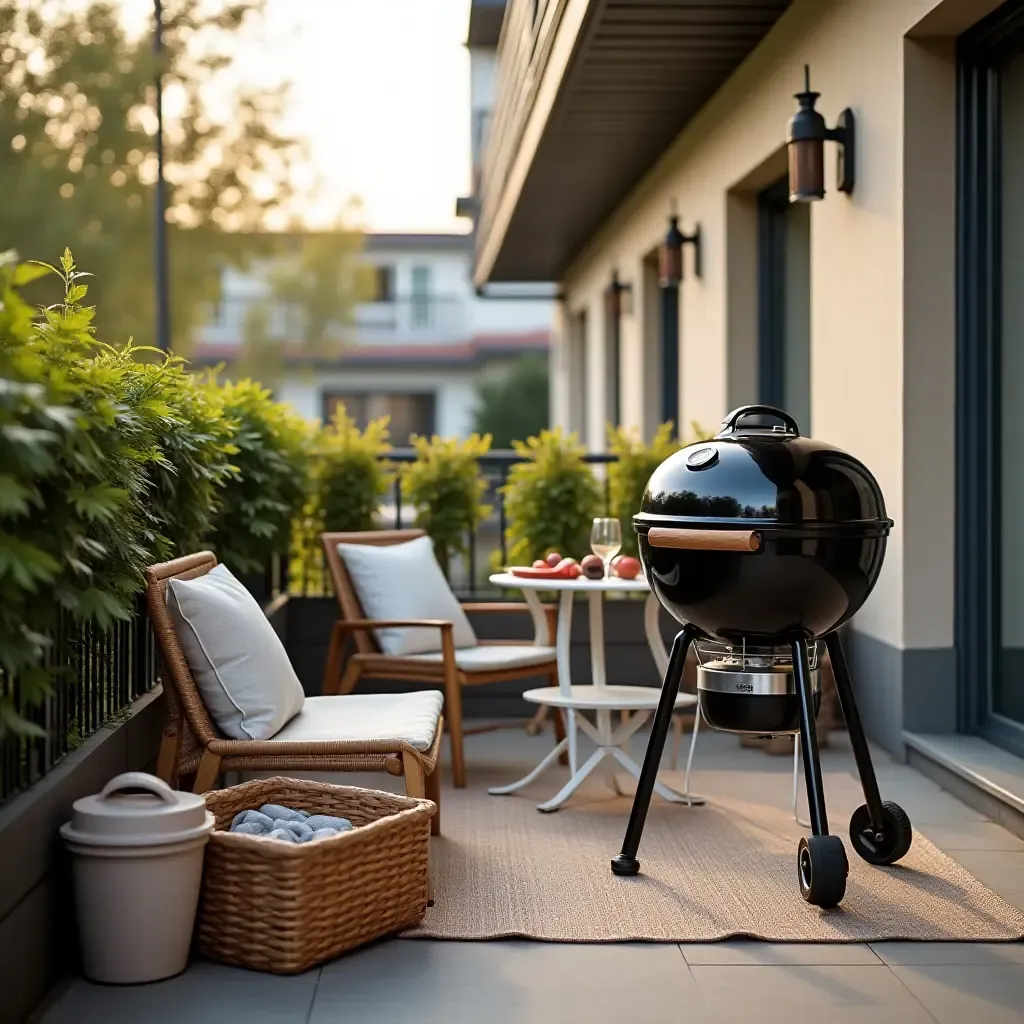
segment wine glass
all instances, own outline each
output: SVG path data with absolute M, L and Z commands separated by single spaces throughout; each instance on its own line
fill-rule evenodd
M 591 551 L 600 558 L 604 566 L 604 575 L 606 579 L 610 574 L 610 562 L 621 549 L 622 543 L 621 524 L 617 518 L 594 518 L 591 536 Z

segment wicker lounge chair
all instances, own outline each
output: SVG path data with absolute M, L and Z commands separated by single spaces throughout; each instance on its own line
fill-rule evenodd
M 439 754 L 444 722 L 439 718 L 430 748 L 423 752 L 401 738 L 387 738 L 386 730 L 377 729 L 377 739 L 291 740 L 288 735 L 302 732 L 290 723 L 275 738 L 259 741 L 244 741 L 225 738 L 213 723 L 190 671 L 164 599 L 169 579 L 193 579 L 207 574 L 218 562 L 208 550 L 152 566 L 146 571 L 147 603 L 162 663 L 161 677 L 169 714 L 158 757 L 157 774 L 173 786 L 194 773 L 194 792 L 205 792 L 213 787 L 222 771 L 384 772 L 404 778 L 407 795 L 429 798 L 440 806 Z M 299 717 L 327 712 L 335 715 L 346 697 L 330 697 L 330 705 L 309 701 Z M 440 832 L 440 810 L 432 819 L 432 832 Z
M 555 633 L 556 608 L 547 608 L 543 627 L 548 637 L 536 636 L 534 641 L 480 641 L 478 647 L 455 650 L 451 623 L 428 621 L 398 623 L 410 626 L 435 626 L 441 630 L 440 652 L 436 655 L 389 656 L 382 653 L 371 631 L 394 623 L 367 619 L 338 549 L 339 544 L 389 545 L 407 542 L 425 535 L 420 529 L 341 533 L 331 532 L 320 534 L 340 608 L 341 615 L 332 632 L 323 685 L 324 694 L 350 694 L 361 679 L 406 680 L 444 688 L 445 699 L 444 711 L 450 733 L 453 780 L 455 787 L 465 786 L 461 687 L 534 677 L 546 677 L 547 685 L 558 686 L 558 673 L 554 647 L 549 645 Z M 462 607 L 468 613 L 530 613 L 526 603 L 495 602 L 487 603 L 465 603 Z M 345 648 L 350 635 L 356 648 L 345 664 Z M 556 714 L 555 727 L 559 740 L 564 734 L 564 723 Z

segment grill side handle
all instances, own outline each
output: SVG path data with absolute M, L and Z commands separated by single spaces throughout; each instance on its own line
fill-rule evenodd
M 661 527 L 653 527 L 648 531 L 647 538 L 652 547 L 682 550 L 743 552 L 758 552 L 762 544 L 762 536 L 759 531 L 751 530 L 740 531 L 695 529 L 689 530 Z

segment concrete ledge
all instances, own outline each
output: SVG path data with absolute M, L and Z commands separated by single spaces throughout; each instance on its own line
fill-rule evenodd
M 907 748 L 908 763 L 941 785 L 957 797 L 1020 837 L 1024 838 L 1024 760 L 978 737 L 953 734 L 926 734 L 904 731 L 902 736 Z
M 0 949 L 5 952 L 0 958 L 0 1016 L 6 1023 L 25 1020 L 64 971 L 74 964 L 77 953 L 77 939 L 68 865 L 57 829 L 70 818 L 73 801 L 98 791 L 109 779 L 124 771 L 145 769 L 154 763 L 165 718 L 163 692 L 158 688 L 134 703 L 129 720 L 95 733 L 31 788 L 9 800 L 0 811 Z

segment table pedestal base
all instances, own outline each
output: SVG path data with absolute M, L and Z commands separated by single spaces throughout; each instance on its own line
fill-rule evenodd
M 611 713 L 606 710 L 596 710 L 597 726 L 577 712 L 569 711 L 577 727 L 597 744 L 597 748 L 583 764 L 577 767 L 575 763 L 575 750 L 571 749 L 568 737 L 554 746 L 539 764 L 524 777 L 508 785 L 489 788 L 490 795 L 505 795 L 513 793 L 527 786 L 556 761 L 563 751 L 569 749 L 572 762 L 569 780 L 554 797 L 536 806 L 538 810 L 545 813 L 558 810 L 603 761 L 609 758 L 638 781 L 642 770 L 627 751 L 628 740 L 650 717 L 650 710 L 642 710 L 634 714 L 613 731 L 611 725 Z M 687 787 L 684 793 L 677 792 L 659 781 L 655 781 L 654 792 L 666 801 L 694 806 L 703 805 L 704 799 L 688 792 L 689 778 L 687 773 Z M 622 795 L 613 774 L 611 782 L 617 794 Z M 577 686 L 575 690 L 590 688 Z

